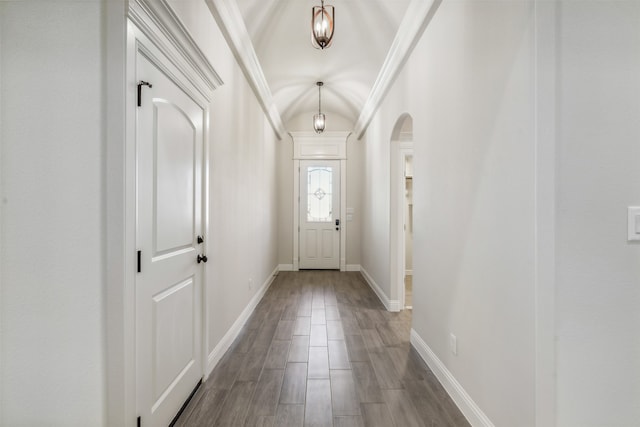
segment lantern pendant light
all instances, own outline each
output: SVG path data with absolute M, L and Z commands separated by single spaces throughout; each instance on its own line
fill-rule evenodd
M 311 44 L 317 49 L 322 49 L 330 47 L 333 39 L 335 18 L 334 7 L 330 5 L 324 5 L 324 0 L 321 0 L 321 6 L 315 6 L 312 8 L 311 37 Z
M 323 132 L 325 128 L 326 121 L 325 116 L 321 111 L 321 88 L 323 85 L 322 81 L 316 83 L 318 87 L 319 93 L 319 103 L 318 114 L 315 114 L 313 118 L 313 125 L 315 132 L 319 134 Z

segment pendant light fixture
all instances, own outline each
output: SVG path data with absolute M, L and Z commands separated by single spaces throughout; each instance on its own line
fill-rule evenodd
M 319 134 L 323 132 L 325 128 L 326 121 L 325 116 L 321 111 L 321 87 L 323 86 L 323 82 L 320 81 L 316 83 L 318 87 L 319 93 L 319 103 L 318 114 L 315 114 L 313 118 L 313 125 L 315 132 Z
M 321 0 L 321 5 L 312 7 L 312 19 L 311 44 L 317 49 L 322 49 L 330 47 L 333 38 L 335 18 L 334 7 L 330 5 L 324 5 L 324 0 Z

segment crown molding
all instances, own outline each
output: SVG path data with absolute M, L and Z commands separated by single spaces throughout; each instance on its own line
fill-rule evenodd
M 128 17 L 171 61 L 196 87 L 201 94 L 209 101 L 212 96 L 212 92 L 218 87 L 224 84 L 222 80 L 181 21 L 166 0 L 129 0 Z
M 233 0 L 206 0 L 206 3 L 223 34 L 240 67 L 245 75 L 249 84 L 253 90 L 277 137 L 281 140 L 286 131 L 280 115 L 275 104 L 269 87 L 258 59 L 238 6 Z
M 361 139 L 374 115 L 390 89 L 438 8 L 443 0 L 412 0 L 407 9 L 390 49 L 356 123 L 354 131 L 357 139 Z

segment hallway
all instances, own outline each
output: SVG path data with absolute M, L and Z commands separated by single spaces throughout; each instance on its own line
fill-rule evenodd
M 208 379 L 200 388 L 178 421 L 176 426 L 342 426 L 399 426 L 464 426 L 469 425 L 433 374 L 424 364 L 409 342 L 411 310 L 394 313 L 386 311 L 359 273 L 346 273 L 334 271 L 280 272 L 236 340 Z

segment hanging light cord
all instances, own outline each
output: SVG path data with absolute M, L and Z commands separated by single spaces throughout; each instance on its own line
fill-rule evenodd
M 322 83 L 320 82 L 318 82 L 319 94 L 319 114 L 321 114 L 321 89 Z

